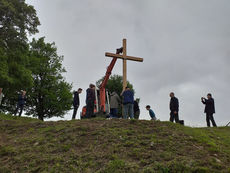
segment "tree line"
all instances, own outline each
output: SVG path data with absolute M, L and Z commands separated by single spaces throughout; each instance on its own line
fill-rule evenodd
M 25 0 L 0 0 L 0 86 L 3 90 L 5 96 L 3 102 L 1 109 L 4 112 L 13 113 L 17 104 L 18 92 L 25 89 L 27 92 L 27 103 L 25 109 L 27 115 L 31 115 L 37 117 L 41 120 L 45 118 L 58 117 L 63 117 L 67 111 L 71 109 L 72 99 L 72 85 L 67 82 L 63 76 L 66 71 L 62 65 L 63 57 L 57 54 L 57 49 L 54 43 L 45 43 L 45 37 L 29 41 L 29 38 L 39 32 L 37 27 L 41 24 L 33 6 L 26 3 Z
M 40 31 L 38 29 L 40 22 L 34 7 L 26 3 L 25 0 L 0 0 L 0 88 L 3 88 L 4 98 L 0 110 L 5 113 L 13 114 L 15 111 L 19 94 L 21 90 L 27 91 L 27 101 L 24 108 L 25 114 L 31 116 L 39 118 L 41 120 L 54 117 L 63 117 L 71 108 L 73 102 L 72 97 L 72 84 L 67 82 L 63 75 L 66 71 L 62 64 L 64 57 L 57 54 L 57 48 L 54 43 L 45 43 L 45 36 L 37 39 L 33 38 L 31 42 L 29 39 Z M 106 87 L 110 92 L 122 93 L 122 76 L 114 75 L 109 80 Z M 96 84 L 99 88 L 103 78 L 96 82 Z M 128 86 L 133 90 L 133 86 L 128 82 Z M 122 112 L 120 108 L 118 112 Z

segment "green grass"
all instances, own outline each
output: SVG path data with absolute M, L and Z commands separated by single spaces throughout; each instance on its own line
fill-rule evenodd
M 40 121 L 40 120 L 33 118 L 23 117 L 13 116 L 9 114 L 4 114 L 0 113 L 0 120 L 16 120 L 26 122 L 36 122 Z
M 166 122 L 152 121 L 120 120 L 106 120 L 102 119 L 50 122 L 42 122 L 38 120 L 29 118 L 20 118 L 8 115 L 0 115 L 0 173 L 15 172 L 42 172 L 46 173 L 55 172 L 98 173 L 151 173 L 160 172 L 165 173 L 192 172 L 197 173 L 208 172 L 230 172 L 230 127 L 210 128 L 192 128 Z

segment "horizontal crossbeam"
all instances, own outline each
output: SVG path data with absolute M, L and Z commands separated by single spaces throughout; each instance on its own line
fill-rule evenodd
M 125 56 L 117 54 L 109 53 L 108 52 L 104 54 L 106 55 L 104 56 L 108 57 L 119 58 L 119 59 L 128 60 L 134 61 L 143 62 L 143 58 L 129 56 Z

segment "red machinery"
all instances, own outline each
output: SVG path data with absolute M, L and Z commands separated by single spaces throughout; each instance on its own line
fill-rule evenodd
M 105 76 L 100 86 L 100 111 L 105 112 L 106 112 L 106 86 L 108 81 L 113 69 L 115 64 L 117 60 L 117 58 L 113 58 L 110 64 L 107 69 Z M 116 54 L 119 54 L 123 52 L 123 48 L 120 48 L 116 50 Z
M 107 69 L 105 76 L 99 88 L 99 95 L 98 97 L 97 90 L 95 90 L 96 94 L 95 110 L 95 114 L 99 112 L 102 112 L 105 113 L 109 111 L 106 111 L 106 103 L 109 104 L 108 99 L 108 97 L 106 100 L 106 86 L 113 69 L 115 64 L 116 64 L 117 58 L 113 58 L 110 64 Z M 81 118 L 85 118 L 84 117 L 86 113 L 86 107 L 83 107 L 81 115 Z M 116 50 L 116 54 L 119 54 L 123 52 L 123 48 L 120 48 Z M 99 106 L 99 111 L 98 108 L 98 104 Z M 99 97 L 99 102 L 98 100 Z M 107 99 L 107 103 L 106 101 Z

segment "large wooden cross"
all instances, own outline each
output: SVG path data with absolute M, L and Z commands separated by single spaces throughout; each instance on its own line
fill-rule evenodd
M 107 57 L 118 58 L 123 60 L 123 91 L 126 88 L 127 84 L 127 60 L 142 62 L 143 62 L 143 58 L 135 57 L 131 56 L 127 56 L 127 43 L 126 39 L 123 39 L 123 47 L 121 48 L 122 50 L 123 51 L 119 52 L 123 54 L 118 54 L 110 53 L 106 52 L 105 55 Z

